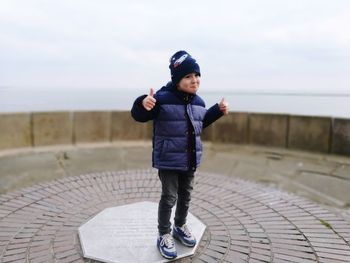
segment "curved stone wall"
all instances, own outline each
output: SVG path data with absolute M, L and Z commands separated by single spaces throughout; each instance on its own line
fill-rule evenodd
M 152 133 L 152 123 L 137 123 L 131 117 L 129 111 L 81 111 L 77 112 L 45 112 L 0 114 L 0 150 L 51 145 L 88 143 L 99 142 L 110 142 L 122 140 L 150 140 Z M 226 118 L 222 118 L 214 124 L 206 129 L 203 135 L 204 140 L 222 143 L 251 144 L 294 149 L 316 152 L 338 154 L 350 156 L 350 119 L 345 119 L 325 117 L 301 116 L 278 114 L 236 113 L 231 113 Z

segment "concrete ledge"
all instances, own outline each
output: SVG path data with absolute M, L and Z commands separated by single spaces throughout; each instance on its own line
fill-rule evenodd
M 121 112 L 112 112 L 112 120 L 111 129 L 112 137 L 112 141 L 123 140 L 136 140 L 141 138 L 144 139 L 151 139 L 151 131 L 150 133 L 152 122 L 144 123 L 137 123 L 131 116 L 130 111 L 123 111 Z
M 31 113 L 16 113 L 14 114 L 0 114 L 0 150 L 5 149 L 24 147 L 32 147 L 31 126 Z
M 249 117 L 249 124 L 248 139 L 249 143 L 254 144 L 268 146 L 280 147 L 284 148 L 286 147 L 287 129 L 287 124 L 288 118 L 286 115 L 268 114 L 251 114 Z
M 140 123 L 133 120 L 129 111 L 91 111 L 89 112 L 57 112 L 0 114 L 0 150 L 38 146 L 82 143 L 111 142 L 125 140 L 151 140 L 153 122 Z M 317 152 L 339 154 L 350 156 L 350 119 L 335 119 L 324 117 L 300 116 L 294 116 L 274 114 L 264 114 L 239 112 L 232 113 L 222 118 L 204 130 L 202 140 L 207 141 L 240 144 L 248 144 L 305 150 Z
M 334 119 L 333 122 L 333 126 L 332 143 L 331 152 L 337 154 L 349 155 L 350 157 L 350 120 L 346 119 Z
M 330 144 L 331 118 L 315 117 L 291 116 L 290 119 L 289 125 L 288 148 L 307 150 L 319 152 L 328 153 L 330 149 Z
M 54 145 L 65 144 L 72 144 L 72 129 L 73 125 L 71 113 L 67 112 L 53 112 L 51 113 L 33 113 L 33 130 L 34 146 Z
M 111 112 L 74 112 L 74 143 L 99 142 L 105 142 L 110 141 L 111 133 L 110 134 L 111 128 Z
M 229 115 L 219 119 L 218 121 L 213 124 L 214 128 L 212 140 L 215 142 L 227 142 L 241 144 L 247 143 L 248 119 L 248 113 L 230 113 Z

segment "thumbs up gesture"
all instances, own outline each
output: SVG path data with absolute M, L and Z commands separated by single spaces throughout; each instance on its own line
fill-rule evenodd
M 225 101 L 225 97 L 224 99 L 223 97 L 219 103 L 219 107 L 221 112 L 223 112 L 224 115 L 227 115 L 229 112 L 229 104 Z
M 153 88 L 150 88 L 150 91 L 148 96 L 143 99 L 142 104 L 144 108 L 148 111 L 152 110 L 156 103 L 156 99 L 154 97 L 154 92 Z

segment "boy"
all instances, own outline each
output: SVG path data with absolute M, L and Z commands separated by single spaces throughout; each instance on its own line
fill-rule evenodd
M 171 82 L 164 86 L 155 95 L 152 87 L 149 94 L 138 97 L 134 102 L 131 112 L 132 116 L 136 121 L 143 122 L 153 119 L 153 150 L 152 159 L 153 167 L 157 168 L 159 177 L 162 184 L 162 192 L 158 210 L 158 226 L 159 236 L 157 240 L 157 246 L 162 256 L 169 259 L 175 258 L 177 254 L 173 237 L 177 239 L 186 246 L 192 247 L 196 245 L 196 240 L 186 225 L 186 221 L 193 188 L 194 174 L 200 163 L 202 152 L 202 145 L 200 137 L 203 129 L 224 115 L 228 114 L 228 104 L 223 100 L 206 111 L 204 101 L 196 93 L 200 84 L 200 69 L 195 59 L 190 56 L 186 51 L 177 51 L 170 59 Z M 171 235 L 171 225 L 170 220 L 172 208 L 177 201 L 173 230 Z

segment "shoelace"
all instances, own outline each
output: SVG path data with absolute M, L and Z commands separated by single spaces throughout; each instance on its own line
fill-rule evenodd
M 185 225 L 180 228 L 184 233 L 187 237 L 191 237 L 192 236 L 190 231 L 187 226 L 188 225 Z
M 171 235 L 170 234 L 167 234 L 163 235 L 163 237 L 160 243 L 162 247 L 165 243 L 165 246 L 169 248 L 174 246 L 174 241 Z

